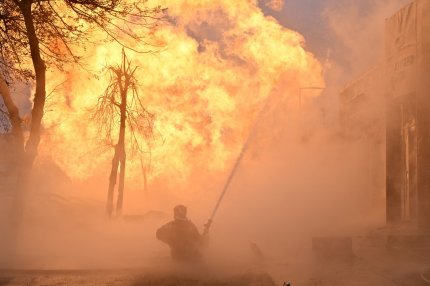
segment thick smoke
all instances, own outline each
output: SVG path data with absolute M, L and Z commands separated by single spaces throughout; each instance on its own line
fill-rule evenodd
M 90 109 L 106 82 L 98 81 L 84 73 L 72 69 L 62 78 L 52 74 L 50 80 L 67 81 L 65 88 L 57 93 L 52 112 L 46 115 L 46 132 L 39 160 L 40 178 L 51 169 L 51 177 L 62 178 L 49 184 L 41 180 L 33 190 L 29 200 L 22 238 L 18 242 L 18 262 L 29 267 L 53 267 L 60 268 L 141 266 L 166 262 L 169 251 L 153 238 L 156 227 L 170 219 L 172 207 L 180 202 L 188 205 L 190 218 L 200 227 L 206 222 L 246 138 L 254 132 L 248 149 L 214 222 L 208 259 L 243 268 L 262 266 L 255 261 L 250 245 L 255 242 L 265 255 L 267 269 L 274 272 L 277 279 L 306 280 L 311 259 L 311 237 L 316 236 L 341 236 L 358 234 L 384 223 L 383 209 L 375 207 L 372 195 L 368 193 L 368 151 L 363 142 L 344 137 L 339 120 L 339 91 L 350 79 L 378 63 L 382 57 L 384 20 L 406 1 L 330 1 L 321 12 L 329 38 L 328 52 L 316 59 L 300 34 L 284 27 L 273 17 L 265 17 L 260 9 L 249 1 L 212 1 L 185 1 L 176 1 L 169 10 L 171 23 L 153 32 L 155 39 L 166 47 L 155 55 L 134 55 L 131 60 L 138 65 L 143 94 L 149 110 L 156 114 L 158 141 L 152 147 L 149 193 L 143 193 L 140 161 L 131 159 L 125 197 L 125 218 L 109 222 L 102 217 L 111 152 L 101 152 L 94 139 L 98 129 L 88 121 Z M 120 52 L 107 47 L 94 47 L 87 64 L 93 68 L 110 60 L 116 60 Z M 289 8 L 288 1 L 264 1 L 264 5 L 278 11 Z M 47 166 L 40 161 L 52 160 Z
M 275 11 L 281 11 L 284 7 L 284 1 L 282 0 L 266 0 L 262 1 L 265 6 Z
M 403 0 L 393 0 L 375 1 L 371 0 L 361 1 L 354 1 L 344 0 L 342 1 L 330 1 L 323 11 L 322 16 L 327 25 L 330 36 L 330 53 L 331 63 L 339 70 L 334 78 L 340 82 L 347 82 L 353 77 L 363 72 L 380 63 L 384 55 L 384 39 L 385 19 L 411 1 Z

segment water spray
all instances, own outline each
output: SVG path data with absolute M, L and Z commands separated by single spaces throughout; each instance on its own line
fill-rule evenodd
M 265 104 L 260 110 L 253 125 L 249 134 L 243 146 L 242 147 L 240 152 L 226 181 L 225 185 L 208 221 L 204 226 L 204 235 L 208 234 L 209 230 L 214 218 L 225 195 L 231 183 L 234 178 L 246 152 L 247 151 L 252 140 L 255 135 L 257 128 L 258 123 L 268 106 L 272 96 L 269 96 L 266 100 Z

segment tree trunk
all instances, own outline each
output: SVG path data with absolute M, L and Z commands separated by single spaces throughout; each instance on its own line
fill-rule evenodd
M 119 150 L 118 144 L 115 148 L 115 151 L 114 156 L 112 160 L 112 166 L 109 181 L 108 193 L 106 211 L 108 216 L 110 217 L 112 216 L 113 208 L 114 189 L 116 184 L 118 170 L 119 162 L 119 153 L 118 148 Z
M 117 208 L 117 215 L 121 215 L 122 211 L 123 203 L 123 196 L 124 192 L 126 163 L 125 142 L 126 123 L 127 101 L 127 95 L 129 82 L 128 81 L 128 76 L 126 72 L 125 61 L 124 57 L 124 70 L 123 70 L 125 77 L 125 81 L 123 85 L 121 81 L 120 83 L 121 100 L 120 109 L 120 129 L 119 136 L 118 145 L 121 151 L 120 156 L 121 167 L 120 172 L 120 179 L 118 191 Z
M 123 59 L 123 65 L 122 69 L 116 71 L 117 83 L 119 88 L 121 100 L 120 106 L 120 127 L 117 146 L 116 144 L 114 157 L 112 161 L 112 168 L 109 183 L 107 205 L 107 213 L 110 218 L 113 212 L 113 203 L 114 191 L 118 174 L 118 168 L 120 165 L 120 179 L 118 189 L 118 194 L 116 210 L 116 215 L 121 215 L 123 204 L 123 197 L 125 181 L 125 168 L 126 164 L 125 141 L 126 123 L 127 101 L 127 96 L 129 81 L 126 65 L 125 53 Z M 124 83 L 123 81 L 123 77 L 125 77 Z
M 143 161 L 141 156 L 140 161 L 141 169 L 143 177 L 144 183 L 144 193 L 147 197 L 148 194 L 147 175 L 147 168 L 144 166 Z
M 19 114 L 19 110 L 13 101 L 11 96 L 6 82 L 3 77 L 0 76 L 0 94 L 2 97 L 8 112 L 8 116 L 12 126 L 11 135 L 12 133 L 14 154 L 18 159 L 18 163 L 23 158 L 24 150 L 24 134 L 21 125 L 22 120 Z M 14 186 L 17 187 L 17 185 Z
M 23 16 L 30 48 L 31 56 L 36 78 L 36 89 L 34 99 L 34 103 L 32 111 L 32 115 L 29 139 L 26 143 L 24 151 L 19 159 L 17 188 L 14 201 L 11 218 L 14 226 L 18 227 L 21 223 L 25 197 L 28 191 L 31 172 L 33 165 L 36 156 L 41 134 L 41 124 L 43 115 L 46 96 L 45 85 L 46 87 L 46 69 L 44 61 L 42 60 L 39 48 L 39 42 L 34 25 L 31 7 L 32 3 L 28 0 L 19 1 L 19 7 Z
M 116 211 L 117 215 L 121 215 L 122 214 L 123 204 L 124 191 L 125 183 L 125 177 L 126 161 L 126 157 L 125 150 L 123 150 L 122 157 L 120 161 L 120 172 L 119 183 L 118 192 L 117 207 Z
M 12 127 L 11 133 L 16 140 L 17 145 L 21 145 L 23 150 L 24 147 L 24 137 L 23 132 L 21 126 L 22 119 L 20 117 L 18 108 L 13 101 L 6 82 L 3 77 L 0 76 L 0 94 L 2 97 L 8 112 L 9 119 L 11 123 Z

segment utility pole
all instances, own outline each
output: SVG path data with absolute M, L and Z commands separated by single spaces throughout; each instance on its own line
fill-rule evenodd
M 310 86 L 308 87 L 300 87 L 299 90 L 299 109 L 301 109 L 302 103 L 302 90 L 323 90 L 326 88 L 324 87 L 318 87 Z

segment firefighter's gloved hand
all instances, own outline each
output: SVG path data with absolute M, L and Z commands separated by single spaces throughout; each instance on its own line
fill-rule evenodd
M 205 236 L 209 235 L 209 230 L 212 223 L 212 221 L 210 218 L 207 223 L 204 225 L 204 229 L 203 234 Z

